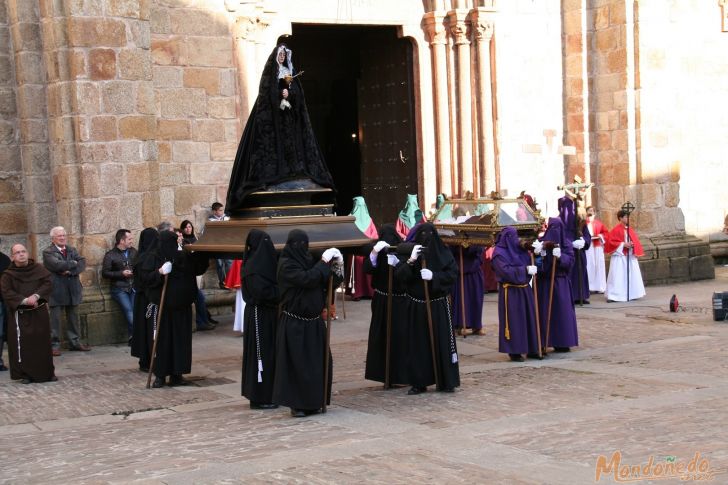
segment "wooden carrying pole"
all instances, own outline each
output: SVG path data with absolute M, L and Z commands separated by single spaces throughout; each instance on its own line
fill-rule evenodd
M 460 270 L 459 274 L 460 278 L 460 292 L 461 314 L 461 331 L 464 338 L 465 338 L 467 333 L 465 315 L 465 297 L 464 274 L 464 268 L 463 247 L 459 245 L 459 252 Z
M 156 328 L 154 332 L 154 336 L 152 349 L 148 376 L 145 388 L 150 389 L 151 379 L 156 358 L 156 353 L 157 345 L 161 328 L 162 316 L 165 298 L 168 279 L 168 275 L 164 275 L 164 281 L 161 296 L 159 308 L 156 318 Z
M 422 280 L 424 286 L 425 300 L 430 340 L 431 355 L 433 362 L 433 369 L 435 376 L 436 389 L 440 390 L 440 379 L 438 371 L 438 363 L 436 357 L 434 336 L 432 315 L 431 304 L 429 294 L 429 289 L 427 280 Z M 421 268 L 426 270 L 426 261 L 423 255 L 421 262 Z
M 329 348 L 330 344 L 331 326 L 331 313 L 330 308 L 327 308 L 326 329 L 324 351 L 324 375 L 323 396 L 322 413 L 327 413 L 327 404 L 329 389 L 328 390 L 329 374 L 329 362 L 330 352 Z M 333 283 L 333 274 L 330 273 L 327 286 L 327 298 L 326 296 L 327 305 L 329 305 L 331 300 Z
M 539 359 L 543 359 L 543 344 L 541 341 L 540 320 L 538 300 L 537 283 L 537 279 L 536 275 L 533 275 L 532 280 L 532 286 L 534 298 L 534 303 L 536 319 L 536 332 L 538 343 L 538 353 Z M 530 252 L 531 266 L 535 265 L 534 254 Z
M 391 388 L 390 375 L 391 347 L 392 319 L 392 301 L 393 297 L 392 293 L 393 281 L 393 267 L 388 264 L 388 283 L 387 306 L 386 335 L 385 373 L 384 389 L 388 389 Z
M 555 279 L 556 266 L 556 262 L 557 258 L 553 256 L 553 251 L 552 254 L 552 265 L 550 279 L 549 299 L 548 306 L 548 310 L 546 332 L 546 340 L 543 345 L 544 349 L 548 346 L 550 335 L 550 327 L 552 312 L 553 295 Z M 557 244 L 553 247 L 558 249 L 559 245 Z

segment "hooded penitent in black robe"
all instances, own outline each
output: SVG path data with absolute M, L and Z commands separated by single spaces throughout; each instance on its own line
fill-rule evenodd
M 159 232 L 154 228 L 146 228 L 140 233 L 137 257 L 133 264 L 133 270 L 134 274 L 133 283 L 135 294 L 133 314 L 133 325 L 131 349 L 131 355 L 139 358 L 139 366 L 141 370 L 148 369 L 153 345 L 153 320 L 146 316 L 149 303 L 145 289 L 145 285 L 141 278 L 140 267 L 147 258 L 153 258 L 159 246 Z
M 447 298 L 458 276 L 458 268 L 452 253 L 441 240 L 434 226 L 430 222 L 418 225 L 414 234 L 414 242 L 425 247 L 421 256 L 412 264 L 407 263 L 398 266 L 394 276 L 406 286 L 407 302 L 408 373 L 409 383 L 414 387 L 423 388 L 436 382 L 433 368 L 424 285 L 427 284 L 429 291 L 435 348 L 435 356 L 440 374 L 440 390 L 451 390 L 460 385 L 459 369 L 456 344 L 452 327 L 452 312 Z M 421 275 L 423 257 L 427 268 L 433 272 L 433 279 L 425 283 Z
M 328 280 L 334 269 L 322 261 L 315 261 L 308 251 L 308 235 L 302 230 L 291 230 L 279 261 L 277 277 L 281 299 L 281 311 L 276 338 L 276 357 L 273 402 L 293 409 L 313 411 L 323 408 L 324 386 L 324 366 L 325 352 L 330 352 L 325 346 L 326 326 L 321 314 L 325 306 Z M 333 364 L 329 358 L 327 405 L 330 400 Z M 333 288 L 337 288 L 343 279 L 340 266 L 333 278 Z
M 364 265 L 364 271 L 372 276 L 372 285 L 374 289 L 371 305 L 372 314 L 368 342 L 365 372 L 365 379 L 381 382 L 385 382 L 387 347 L 387 317 L 389 285 L 389 273 L 395 271 L 395 267 L 388 265 L 388 252 L 385 248 L 377 254 L 376 265 L 372 263 L 370 256 L 365 256 Z M 391 290 L 392 298 L 390 348 L 390 384 L 405 384 L 409 382 L 407 375 L 407 330 L 406 319 L 407 301 L 404 284 L 393 277 Z M 401 243 L 401 238 L 397 232 L 394 224 L 385 224 L 379 233 L 379 240 L 387 242 L 391 246 L 395 246 Z M 400 255 L 398 265 L 405 264 L 408 255 Z
M 291 61 L 291 51 L 281 44 L 274 48 L 265 65 L 259 86 L 259 93 L 245 127 L 234 162 L 227 195 L 226 210 L 233 213 L 244 206 L 243 200 L 252 192 L 263 190 L 266 186 L 295 179 L 309 179 L 322 187 L 334 189 L 334 184 L 315 137 L 308 113 L 300 78 L 294 78 L 289 86 L 281 76 L 285 73 L 296 74 Z M 282 92 L 286 87 L 289 93 L 287 100 L 290 106 L 281 110 Z M 277 62 L 278 53 L 281 48 L 287 54 L 282 66 Z
M 267 404 L 272 403 L 273 384 L 275 375 L 275 361 L 276 329 L 278 318 L 278 302 L 279 298 L 276 274 L 277 268 L 277 257 L 274 246 L 268 233 L 252 228 L 247 237 L 242 268 L 241 287 L 246 304 L 244 314 L 242 381 L 242 394 L 253 404 Z
M 18 267 L 13 263 L 4 271 L 0 280 L 0 286 L 7 310 L 8 330 L 7 334 L 10 374 L 11 380 L 27 379 L 33 382 L 44 382 L 52 380 L 55 376 L 51 344 L 50 324 L 47 301 L 50 297 L 52 284 L 51 275 L 42 265 L 29 260 L 27 265 Z M 39 296 L 39 305 L 35 307 L 20 304 L 23 300 L 34 294 Z
M 159 379 L 169 375 L 180 376 L 191 372 L 192 306 L 197 294 L 196 276 L 204 273 L 208 265 L 208 259 L 202 255 L 192 254 L 178 250 L 176 234 L 170 231 L 162 231 L 160 235 L 159 248 L 141 262 L 139 269 L 141 279 L 144 285 L 147 299 L 158 307 L 152 308 L 151 317 L 157 324 L 157 340 L 156 358 L 153 371 Z M 167 276 L 167 285 L 161 319 L 158 313 L 164 281 L 164 276 L 158 271 L 166 261 L 172 262 L 172 271 Z

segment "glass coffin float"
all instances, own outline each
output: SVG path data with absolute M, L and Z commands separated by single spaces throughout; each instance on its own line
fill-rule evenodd
M 522 199 L 451 199 L 444 202 L 431 221 L 436 227 L 441 238 L 447 245 L 460 245 L 466 247 L 472 244 L 490 246 L 494 244 L 496 235 L 503 227 L 511 226 L 517 229 L 520 238 L 535 238 L 541 226 L 542 220 L 540 216 L 540 211 L 533 211 L 529 205 Z

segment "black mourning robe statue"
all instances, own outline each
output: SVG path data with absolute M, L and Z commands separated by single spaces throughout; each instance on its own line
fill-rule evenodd
M 291 61 L 292 52 L 282 44 L 274 48 L 267 61 L 260 81 L 258 96 L 249 117 L 236 155 L 227 193 L 226 210 L 232 214 L 246 206 L 244 201 L 251 193 L 265 189 L 269 186 L 292 180 L 308 179 L 321 187 L 334 189 L 334 184 L 315 136 L 309 117 L 300 78 L 296 77 L 290 80 L 290 86 L 284 75 L 288 74 L 292 76 L 296 74 Z M 288 90 L 287 105 L 282 105 L 284 88 Z M 282 63 L 277 62 L 280 51 L 286 56 Z

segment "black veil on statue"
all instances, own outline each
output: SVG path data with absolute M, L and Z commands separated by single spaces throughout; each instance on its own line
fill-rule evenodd
M 283 43 L 274 48 L 267 61 L 259 85 L 259 93 L 248 120 L 237 151 L 227 193 L 226 210 L 231 213 L 246 207 L 245 200 L 250 194 L 284 182 L 302 180 L 292 189 L 313 188 L 334 188 L 333 181 L 315 137 L 308 113 L 303 90 L 299 77 L 293 77 L 289 85 L 284 78 L 279 78 L 278 52 L 282 48 L 287 55 L 282 68 L 292 76 L 296 74 L 291 61 L 292 53 Z M 288 88 L 289 94 L 287 100 L 290 107 L 281 104 L 283 88 Z

